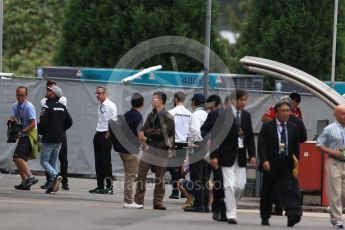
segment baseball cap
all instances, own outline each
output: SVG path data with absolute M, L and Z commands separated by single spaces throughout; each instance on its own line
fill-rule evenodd
M 62 90 L 57 86 L 53 86 L 51 87 L 46 87 L 49 89 L 54 92 L 54 93 L 59 99 L 62 95 Z
M 285 104 L 289 106 L 291 110 L 292 105 L 291 107 L 291 100 L 288 98 L 284 98 L 280 99 L 274 106 L 274 109 L 277 110 L 281 105 Z
M 202 104 L 206 103 L 206 99 L 204 95 L 200 93 L 197 93 L 193 95 L 192 100 L 193 101 L 198 104 Z

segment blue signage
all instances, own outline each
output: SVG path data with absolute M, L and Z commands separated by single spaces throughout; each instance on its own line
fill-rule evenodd
M 143 75 L 129 82 L 131 84 L 145 85 L 156 86 L 172 87 L 191 88 L 202 88 L 204 84 L 204 77 L 202 72 L 198 73 L 179 72 L 169 71 L 154 71 Z M 139 72 L 141 70 L 115 69 L 107 69 L 85 68 L 80 68 L 80 79 L 88 81 L 102 81 L 116 83 L 121 83 L 122 80 Z M 227 89 L 231 88 L 231 89 L 235 88 L 234 80 L 229 74 L 225 74 L 209 73 L 209 81 L 208 83 L 209 89 L 218 89 L 222 88 Z

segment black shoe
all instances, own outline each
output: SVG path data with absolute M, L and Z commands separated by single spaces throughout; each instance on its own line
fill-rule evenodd
M 98 188 L 97 186 L 97 188 L 90 190 L 89 189 L 89 193 L 98 194 L 104 194 L 104 189 L 102 188 Z
M 335 224 L 333 228 L 336 229 L 343 229 L 343 225 L 341 224 Z
M 70 190 L 69 185 L 68 183 L 62 183 L 62 184 L 61 188 L 66 191 L 66 190 Z
M 268 226 L 270 225 L 269 220 L 267 219 L 263 219 L 262 218 L 261 225 Z
M 54 190 L 53 192 L 53 187 L 48 188 L 45 192 L 47 194 L 55 194 Z
M 14 186 L 15 189 L 20 190 L 30 190 L 30 187 L 25 185 L 26 184 L 21 183 L 21 184 Z
M 109 187 L 111 188 L 106 188 L 103 190 L 103 194 L 112 195 L 113 195 L 113 187 Z
M 213 220 L 217 221 L 221 221 L 221 213 L 219 212 L 213 212 L 212 217 Z
M 178 194 L 172 193 L 171 194 L 169 197 L 171 199 L 179 199 L 179 194 L 177 193 Z
M 201 213 L 205 212 L 204 208 L 202 207 L 198 207 L 194 206 L 192 207 L 183 209 L 185 210 L 183 211 L 190 212 L 203 212 Z
M 48 189 L 49 185 L 49 184 L 48 180 L 44 185 L 41 185 L 41 189 Z
M 38 182 L 38 178 L 34 177 L 27 179 L 25 183 L 26 186 L 29 187 L 37 183 Z
M 218 212 L 213 212 L 212 219 L 216 221 L 225 222 L 227 221 L 226 215 L 224 213 Z
M 299 215 L 291 215 L 293 216 L 288 216 L 288 220 L 287 225 L 288 227 L 292 227 L 296 224 L 300 222 L 301 216 Z
M 227 223 L 228 221 L 228 224 L 237 224 L 237 220 L 233 218 L 229 218 L 231 219 L 228 219 Z

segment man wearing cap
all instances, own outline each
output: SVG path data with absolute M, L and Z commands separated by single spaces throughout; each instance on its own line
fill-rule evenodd
M 285 96 L 282 97 L 281 100 L 283 99 L 290 100 L 292 107 L 289 118 L 289 121 L 295 123 L 298 128 L 299 132 L 300 142 L 301 143 L 305 142 L 307 139 L 307 132 L 304 124 L 302 119 L 302 115 L 298 105 L 300 103 L 301 99 L 300 95 L 298 93 L 294 92 L 289 95 L 289 97 Z M 272 211 L 272 215 L 276 215 L 281 216 L 283 215 L 283 208 L 281 204 L 281 194 L 279 186 L 278 185 L 275 189 L 273 201 L 274 205 L 274 210 Z M 269 110 L 263 115 L 262 120 L 264 122 L 271 120 L 276 118 L 276 114 L 273 106 L 271 106 Z
M 63 104 L 59 102 L 59 98 L 61 97 L 62 93 L 61 89 L 57 86 L 53 86 L 48 88 L 47 86 L 46 95 L 47 100 L 45 106 L 42 107 L 38 129 L 40 135 L 42 135 L 42 142 L 41 155 L 40 162 L 45 171 L 49 176 L 49 180 L 48 187 L 45 193 L 56 193 L 59 189 L 62 178 L 58 173 L 57 168 L 57 160 L 59 152 L 60 151 L 65 132 L 68 129 L 72 126 L 72 119 L 69 114 L 66 108 Z
M 193 207 L 185 208 L 184 211 L 191 212 L 209 212 L 208 204 L 207 175 L 208 165 L 204 158 L 207 152 L 207 145 L 203 141 L 201 134 L 200 128 L 204 123 L 207 117 L 207 113 L 204 108 L 205 107 L 206 99 L 203 94 L 197 93 L 192 96 L 192 107 L 193 111 L 191 119 L 191 124 L 188 135 L 188 151 L 190 162 L 190 177 L 191 181 L 194 185 L 192 193 L 194 197 L 194 202 Z
M 62 180 L 61 184 L 62 184 L 61 188 L 64 190 L 69 190 L 68 177 L 67 178 L 68 167 L 67 148 L 67 137 L 65 132 L 65 134 L 62 143 L 58 158 L 59 158 L 60 164 L 60 175 L 62 176 Z M 52 80 L 48 80 L 45 86 L 50 88 L 56 85 L 57 85 L 56 81 Z M 62 96 L 59 98 L 59 102 L 62 103 L 67 109 L 67 101 L 66 97 Z M 41 186 L 42 189 L 46 189 L 48 188 L 49 176 L 46 172 L 46 179 L 47 179 L 45 184 Z M 43 98 L 41 101 L 41 107 L 44 107 L 46 104 L 47 98 Z
M 258 152 L 260 160 L 259 169 L 263 174 L 262 187 L 260 205 L 260 215 L 262 220 L 261 225 L 270 225 L 269 220 L 271 216 L 273 195 L 275 186 L 279 185 L 282 199 L 282 203 L 285 208 L 288 219 L 287 224 L 288 227 L 292 227 L 301 220 L 302 212 L 302 203 L 297 178 L 293 176 L 294 158 L 299 159 L 299 132 L 297 127 L 295 124 L 288 120 L 291 110 L 291 105 L 290 100 L 283 99 L 276 103 L 275 107 L 276 119 L 271 120 L 263 124 L 258 139 Z

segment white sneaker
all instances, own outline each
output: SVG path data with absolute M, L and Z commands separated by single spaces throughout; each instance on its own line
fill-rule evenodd
M 138 209 L 142 209 L 143 207 L 143 205 L 140 205 L 134 202 L 130 204 L 129 203 L 125 203 L 123 204 L 123 208 Z

